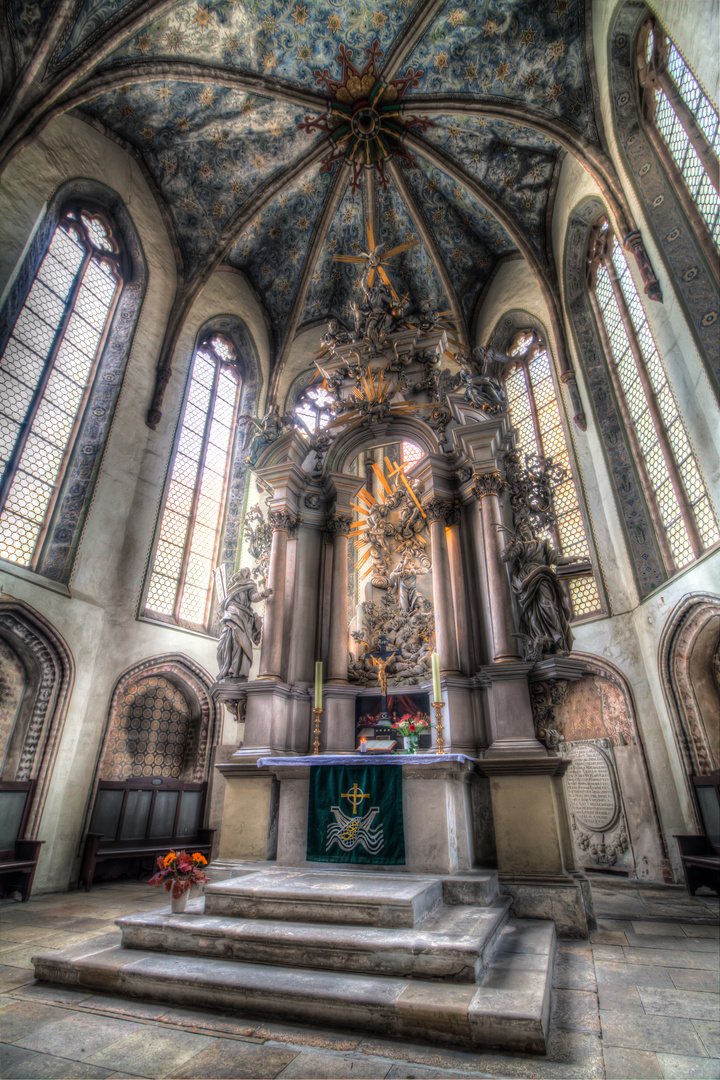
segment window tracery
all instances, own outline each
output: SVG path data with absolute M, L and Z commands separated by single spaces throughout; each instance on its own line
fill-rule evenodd
M 0 359 L 0 464 L 4 470 L 0 490 L 0 557 L 36 569 L 74 448 L 123 281 L 122 256 L 108 218 L 86 206 L 73 204 L 65 206 Z
M 709 547 L 720 541 L 717 518 L 645 311 L 622 249 L 605 218 L 600 218 L 590 231 L 586 273 L 591 302 L 603 343 L 613 385 L 628 433 L 635 462 L 668 574 L 685 567 Z
M 311 435 L 315 434 L 329 423 L 332 418 L 331 406 L 335 398 L 321 384 L 310 387 L 303 392 L 297 400 L 294 411 L 296 419 L 301 422 L 295 426 L 304 427 Z
M 720 192 L 718 170 L 720 154 L 720 117 L 684 58 L 653 17 L 647 17 L 638 36 L 637 53 L 638 77 L 643 115 L 653 133 L 659 136 L 666 166 L 678 173 L 716 246 L 720 247 Z
M 223 335 L 210 333 L 196 349 L 190 374 L 183 413 L 180 422 L 145 605 L 146 614 L 202 631 L 210 626 L 213 591 L 213 571 L 218 559 L 232 457 L 233 436 L 241 385 L 234 346 Z
M 574 555 L 590 563 L 591 553 L 587 527 L 582 513 L 566 435 L 564 430 L 548 351 L 535 332 L 522 330 L 512 340 L 508 353 L 519 361 L 507 378 L 505 385 L 511 422 L 517 433 L 517 447 L 526 454 L 535 454 L 548 458 L 565 470 L 565 477 L 554 493 L 555 526 L 552 539 L 562 555 Z M 586 571 L 581 575 L 568 577 L 568 585 L 573 615 L 575 619 L 602 613 L 603 607 L 597 582 L 593 574 Z

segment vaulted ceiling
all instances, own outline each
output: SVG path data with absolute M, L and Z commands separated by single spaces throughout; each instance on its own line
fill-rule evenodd
M 223 263 L 246 273 L 267 313 L 278 368 L 285 362 L 296 331 L 315 320 L 336 315 L 348 325 L 361 268 L 332 258 L 368 249 L 367 220 L 385 251 L 414 237 L 422 243 L 396 256 L 388 267 L 394 284 L 414 301 L 426 296 L 454 312 L 461 338 L 468 340 L 479 295 L 501 256 L 520 254 L 552 285 L 554 270 L 547 225 L 563 151 L 582 155 L 587 168 L 609 171 L 599 142 L 588 57 L 585 0 L 157 0 L 59 0 L 54 9 L 61 25 L 53 30 L 47 0 L 13 0 L 8 17 L 18 83 L 25 63 L 36 89 L 6 128 L 18 146 L 60 111 L 100 123 L 140 158 L 163 206 L 176 249 L 181 280 L 175 314 L 176 325 L 211 272 Z

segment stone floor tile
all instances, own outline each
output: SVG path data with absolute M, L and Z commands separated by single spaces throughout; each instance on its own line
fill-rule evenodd
M 627 939 L 626 945 L 636 948 L 643 948 L 664 949 L 678 951 L 682 951 L 688 948 L 689 939 L 682 935 L 678 936 L 673 936 L 669 934 L 639 934 L 629 931 L 625 934 Z
M 25 1048 L 76 1060 L 89 1060 L 94 1054 L 118 1040 L 136 1033 L 147 1038 L 149 1033 L 145 1027 L 128 1021 L 75 1012 L 70 1010 L 59 1010 L 61 1016 L 53 1022 L 46 1024 L 13 1040 L 14 1044 Z M 114 1063 L 96 1062 L 104 1067 L 118 1068 Z
M 360 1042 L 356 1052 L 380 1057 L 399 1060 L 413 1064 L 421 1064 L 431 1068 L 456 1070 L 465 1073 L 469 1070 L 484 1070 L 493 1073 L 492 1069 L 484 1067 L 479 1061 L 477 1054 L 469 1051 L 447 1049 L 374 1037 L 368 1037 Z
M 681 990 L 671 990 L 649 987 L 640 987 L 638 991 L 646 1013 L 702 1020 L 715 1020 L 720 1014 L 720 1001 L 716 994 Z
M 690 990 L 716 994 L 720 993 L 720 972 L 716 971 L 678 968 L 674 969 L 669 967 L 668 972 L 673 983 L 677 989 Z
M 700 1037 L 708 1053 L 712 1057 L 716 1057 L 720 1058 L 720 1021 L 709 1021 L 693 1020 L 693 1025 Z
M 0 993 L 5 992 L 34 981 L 34 972 L 23 969 L 2 965 L 0 965 Z
M 632 921 L 632 931 L 637 934 L 652 936 L 663 935 L 677 935 L 682 936 L 682 923 L 674 921 Z
M 633 948 L 629 946 L 623 948 L 626 961 L 634 964 L 655 965 L 666 967 L 684 967 L 711 970 L 716 970 L 718 962 L 717 957 L 709 953 L 701 952 L 694 953 L 683 950 L 657 949 L 647 948 Z
M 167 1074 L 175 1080 L 238 1080 L 245 1078 L 252 1080 L 272 1080 L 299 1055 L 297 1050 L 265 1044 L 261 1045 L 240 1042 L 235 1039 L 217 1039 L 213 1044 Z M 315 1074 L 310 1072 L 303 1075 L 310 1077 Z
M 602 983 L 621 983 L 627 985 L 637 986 L 641 985 L 663 987 L 669 989 L 673 989 L 673 984 L 666 968 L 624 963 L 613 963 L 595 962 L 595 972 L 598 985 Z
M 553 994 L 552 1010 L 552 1023 L 560 1030 L 590 1033 L 598 1033 L 600 1029 L 596 994 L 590 992 L 574 990 L 556 989 Z
M 336 1080 L 343 1080 L 347 1077 L 360 1077 L 372 1080 L 383 1080 L 391 1069 L 391 1062 L 361 1055 L 343 1055 L 315 1050 L 300 1052 L 278 1075 L 279 1080 Z
M 597 927 L 599 931 L 619 931 L 623 932 L 627 929 L 632 929 L 630 920 L 615 918 L 602 918 L 598 917 L 596 912 Z
M 35 1033 L 39 1027 L 47 1023 L 55 1022 L 67 1015 L 62 1009 L 34 1002 L 25 1002 L 19 1001 L 2 1010 L 2 1023 L 0 1027 L 0 1039 L 4 1042 L 11 1043 L 27 1035 Z
M 717 1080 L 720 1076 L 720 1061 L 716 1059 L 692 1057 L 659 1053 L 658 1058 L 662 1071 L 662 1076 L 668 1080 Z
M 29 943 L 24 943 L 20 944 L 14 943 L 0 950 L 0 963 L 4 966 L 33 970 L 31 958 L 39 949 L 36 945 Z
M 694 936 L 687 936 L 683 946 L 692 952 L 705 952 L 712 953 L 717 959 L 720 954 L 720 943 L 717 939 Z
M 256 1026 L 253 1033 L 257 1037 L 272 1041 L 290 1043 L 340 1051 L 355 1050 L 359 1045 L 363 1036 L 329 1031 L 323 1032 L 300 1026 L 270 1023 L 263 1023 Z
M 474 1072 L 462 1073 L 451 1073 L 447 1070 L 436 1069 L 416 1064 L 394 1064 L 387 1074 L 387 1080 L 435 1080 L 445 1080 L 449 1077 L 489 1077 L 491 1074 Z
M 143 1020 L 158 1019 L 167 1011 L 167 1005 L 150 1003 L 135 1000 L 97 994 L 84 999 L 79 1007 L 87 1010 L 105 1014 L 119 1015 Z
M 92 1055 L 91 1063 L 117 1071 L 123 1071 L 150 1078 L 175 1077 L 178 1070 L 189 1060 L 204 1051 L 209 1051 L 215 1042 L 214 1038 L 178 1030 L 165 1030 L 153 1025 L 150 1034 L 146 1025 L 142 1029 L 117 1040 Z M 236 1046 L 242 1045 L 234 1042 Z
M 712 938 L 716 940 L 720 939 L 720 927 L 717 925 L 700 925 L 683 923 L 681 926 L 683 933 L 690 937 L 697 937 Z
M 111 1074 L 109 1070 L 97 1067 L 84 1062 L 79 1062 L 32 1051 L 10 1044 L 0 1044 L 0 1075 L 7 1080 L 45 1080 L 45 1078 L 57 1078 L 57 1080 L 108 1080 Z
M 599 930 L 591 932 L 589 936 L 590 942 L 594 945 L 626 945 L 628 942 L 625 932 L 616 930 Z
M 565 957 L 581 960 L 592 964 L 593 958 L 592 949 L 588 941 L 580 940 L 564 940 L 562 939 L 557 942 L 557 955 Z
M 624 946 L 619 945 L 611 945 L 599 944 L 592 947 L 594 961 L 616 962 L 620 963 L 625 962 Z
M 48 1003 L 77 1004 L 91 996 L 92 992 L 87 990 L 71 990 L 61 987 L 49 986 L 32 981 L 13 990 L 9 993 L 14 999 L 25 1000 L 36 1000 Z
M 161 1005 L 162 1011 L 160 1018 L 160 1023 L 181 1027 L 191 1028 L 195 1030 L 207 1030 L 208 1034 L 217 1033 L 230 1034 L 247 1038 L 254 1036 L 257 1026 L 257 1021 L 250 1021 L 225 1014 L 216 1014 L 208 1011 L 179 1008 L 170 1008 Z M 265 1042 L 266 1036 L 257 1038 L 257 1042 Z
M 655 1015 L 651 1016 L 641 1016 L 637 1014 L 628 1014 L 615 1010 L 600 1010 L 600 1018 L 602 1031 L 603 1045 L 670 1053 L 692 1056 L 705 1056 L 705 1049 L 690 1019 Z
M 598 982 L 598 1001 L 600 1009 L 609 1010 L 615 1010 L 627 1012 L 644 1014 L 645 1012 L 639 995 L 637 986 L 613 982 Z
M 553 985 L 558 988 L 583 990 L 594 992 L 596 988 L 594 964 L 560 955 L 556 961 L 553 978 Z
M 604 1046 L 603 1050 L 607 1080 L 661 1080 L 663 1075 L 657 1055 L 652 1052 L 608 1046 Z

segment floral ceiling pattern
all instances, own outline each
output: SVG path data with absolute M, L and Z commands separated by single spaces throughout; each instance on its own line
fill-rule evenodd
M 598 145 L 586 51 L 583 0 L 324 0 L 80 0 L 49 49 L 48 73 L 74 79 L 80 91 L 73 114 L 97 122 L 141 157 L 167 215 L 184 280 L 200 280 L 222 262 L 246 274 L 266 310 L 276 350 L 306 322 L 334 316 L 350 325 L 360 275 L 356 266 L 335 262 L 332 255 L 357 253 L 367 246 L 366 215 L 373 212 L 375 236 L 387 248 L 417 237 L 422 244 L 399 255 L 390 268 L 397 290 L 412 303 L 429 296 L 441 311 L 454 306 L 470 328 L 477 301 L 499 257 L 519 251 L 549 270 L 546 221 L 561 152 L 552 123 L 564 125 Z M 39 40 L 50 17 L 50 0 L 13 0 L 13 47 L 20 62 Z M 494 102 L 501 115 L 482 116 L 482 101 Z

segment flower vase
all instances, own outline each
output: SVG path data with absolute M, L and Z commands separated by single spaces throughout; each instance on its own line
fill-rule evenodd
M 204 895 L 204 887 L 202 883 L 198 883 L 191 886 L 189 892 L 189 896 L 190 900 L 198 899 Z
M 412 754 L 417 753 L 418 747 L 418 739 L 417 735 L 410 735 L 405 737 L 405 753 Z
M 179 897 L 171 896 L 171 909 L 172 913 L 179 913 L 184 912 L 188 901 L 189 890 L 185 889 Z

